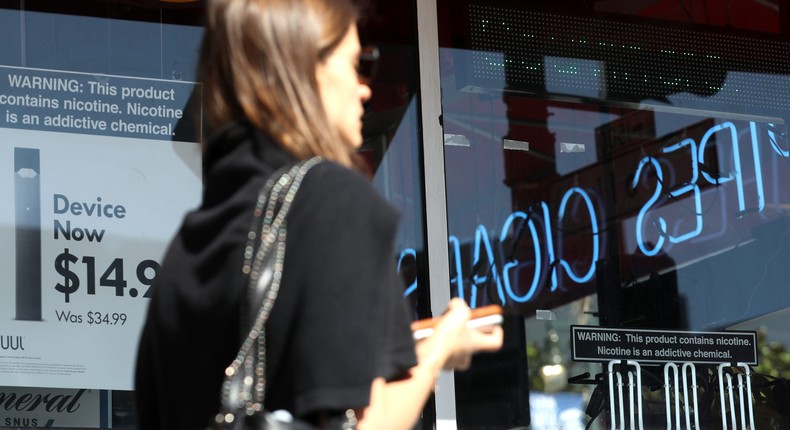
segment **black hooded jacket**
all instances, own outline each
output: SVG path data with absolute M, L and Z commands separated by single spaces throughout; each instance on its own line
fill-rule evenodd
M 286 409 L 298 417 L 309 417 L 317 412 L 362 407 L 368 404 L 371 382 L 375 377 L 398 378 L 416 363 L 406 304 L 402 297 L 403 285 L 396 273 L 393 244 L 399 216 L 362 175 L 327 160 L 310 169 L 287 216 L 288 231 L 283 282 L 267 326 L 267 379 L 266 406 L 268 410 Z M 265 134 L 245 121 L 228 125 L 210 141 L 204 160 L 204 192 L 202 206 L 188 214 L 170 245 L 158 274 L 139 346 L 135 379 L 139 429 L 203 429 L 218 411 L 223 372 L 237 352 L 244 334 L 240 327 L 240 301 L 244 290 L 242 272 L 243 252 L 259 190 L 275 169 L 295 161 Z

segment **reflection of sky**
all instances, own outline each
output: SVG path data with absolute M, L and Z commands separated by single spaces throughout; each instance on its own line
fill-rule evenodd
M 766 342 L 779 342 L 785 345 L 790 345 L 790 309 L 786 308 L 777 312 L 765 315 L 727 328 L 733 330 L 756 331 L 763 327 L 767 327 L 766 338 Z
M 505 84 L 503 74 L 498 84 L 483 94 L 460 91 L 455 87 L 455 74 L 445 69 L 441 71 L 442 101 L 445 134 L 462 134 L 469 140 L 470 146 L 445 146 L 445 169 L 447 189 L 448 220 L 449 234 L 457 236 L 462 242 L 473 240 L 476 226 L 483 223 L 491 232 L 505 220 L 512 210 L 510 189 L 504 183 L 504 150 L 501 143 L 508 131 L 507 107 L 502 100 L 502 94 Z M 472 59 L 476 52 L 442 48 L 439 56 L 454 56 L 456 63 L 459 57 Z M 496 58 L 504 62 L 502 53 L 487 53 L 490 61 L 496 62 Z
M 710 97 L 702 97 L 687 93 L 678 93 L 667 95 L 669 105 L 679 107 L 711 111 L 716 112 L 741 113 L 753 117 L 757 116 L 780 117 L 787 118 L 787 110 L 790 105 L 790 101 L 782 97 L 790 86 L 790 76 L 775 74 L 756 73 L 736 71 L 729 71 L 720 90 Z M 650 100 L 644 103 L 660 105 L 663 103 Z
M 614 121 L 619 117 L 618 115 L 596 112 L 570 109 L 553 106 L 548 107 L 549 116 L 547 120 L 547 126 L 550 132 L 555 135 L 555 161 L 557 173 L 561 175 L 566 175 L 597 162 L 597 155 L 596 143 L 589 138 L 594 135 L 595 128 Z M 583 151 L 577 152 L 567 152 L 563 150 L 562 143 L 577 143 L 585 145 Z M 582 134 L 579 127 L 575 124 L 588 124 Z
M 21 51 L 21 25 L 18 11 L 5 9 L 0 8 L 0 36 L 0 40 L 4 41 L 0 45 L 0 58 L 3 58 L 2 63 L 6 65 L 21 65 L 22 54 Z
M 8 65 L 103 74 L 189 81 L 196 81 L 195 67 L 202 33 L 202 27 L 158 23 L 49 13 L 8 11 L 0 10 L 0 21 L 4 24 L 0 36 L 8 34 L 0 51 L 4 59 Z M 20 16 L 24 16 L 24 26 L 14 25 L 5 26 L 6 23 L 20 23 Z
M 603 62 L 599 61 L 564 57 L 544 56 L 544 63 L 545 86 L 548 93 L 563 94 L 592 98 L 599 98 L 605 95 L 605 75 Z
M 571 430 L 580 430 L 584 429 L 585 415 L 583 411 L 584 407 L 584 401 L 581 394 L 577 393 L 540 393 L 530 392 L 529 396 L 530 410 L 530 428 L 534 430 L 554 430 L 558 429 Z
M 659 137 L 670 135 L 693 125 L 704 119 L 709 118 L 708 116 L 686 115 L 681 115 L 674 113 L 663 112 L 659 110 L 653 110 L 653 117 L 655 122 L 656 136 Z
M 379 192 L 394 206 L 401 212 L 401 220 L 396 241 L 396 249 L 422 249 L 424 244 L 422 238 L 422 214 L 424 206 L 422 198 L 423 194 L 421 188 L 422 181 L 418 180 L 421 175 L 417 130 L 417 119 L 416 96 L 412 98 L 374 176 L 373 183 Z
M 595 128 L 615 120 L 618 116 L 599 112 L 586 111 L 549 106 L 547 125 L 549 131 L 555 135 L 555 159 L 557 174 L 565 175 L 589 165 L 593 164 L 597 161 L 595 143 L 590 137 L 595 135 L 590 133 L 581 133 L 577 124 L 585 124 L 587 132 L 594 132 Z M 605 69 L 603 63 L 599 61 L 573 58 L 546 56 L 544 60 L 544 74 L 545 86 L 548 93 L 596 99 L 605 96 Z M 584 145 L 578 147 L 578 151 L 569 151 L 565 149 L 566 144 Z

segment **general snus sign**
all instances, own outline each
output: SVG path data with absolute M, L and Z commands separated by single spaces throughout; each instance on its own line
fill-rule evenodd
M 742 363 L 752 365 L 758 365 L 756 332 L 734 331 L 711 332 L 707 331 L 684 331 L 633 329 L 620 329 L 573 325 L 571 329 L 572 344 L 572 357 L 574 361 L 604 362 L 614 360 L 633 360 L 646 363 L 686 362 L 707 364 L 726 363 Z

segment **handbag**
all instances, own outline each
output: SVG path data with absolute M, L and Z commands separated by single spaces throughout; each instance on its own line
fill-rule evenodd
M 302 181 L 309 169 L 322 161 L 322 157 L 314 157 L 283 168 L 274 173 L 261 189 L 253 213 L 253 219 L 244 253 L 242 272 L 246 282 L 246 293 L 241 306 L 241 327 L 249 329 L 235 358 L 226 369 L 222 387 L 220 411 L 210 425 L 208 430 L 317 430 L 315 426 L 302 420 L 294 419 L 287 413 L 272 413 L 263 408 L 266 385 L 266 337 L 265 325 L 277 297 L 282 278 L 287 230 L 286 217 Z M 330 421 L 328 429 L 351 430 L 356 426 L 356 419 L 352 412 Z

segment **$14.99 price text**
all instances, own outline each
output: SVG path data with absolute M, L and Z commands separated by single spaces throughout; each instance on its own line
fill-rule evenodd
M 85 290 L 87 295 L 96 295 L 97 280 L 99 286 L 113 288 L 117 297 L 122 297 L 126 294 L 133 298 L 138 296 L 141 292 L 135 287 L 130 287 L 127 292 L 127 282 L 125 275 L 123 258 L 116 258 L 104 269 L 101 276 L 97 278 L 96 260 L 94 256 L 82 256 L 82 258 L 70 253 L 68 247 L 56 257 L 54 263 L 55 268 L 59 275 L 63 276 L 62 282 L 57 282 L 54 289 L 63 294 L 66 303 L 70 303 L 70 295 L 76 293 L 82 284 L 86 286 Z M 135 269 L 136 279 L 139 284 L 145 288 L 142 297 L 150 298 L 150 288 L 160 267 L 159 263 L 153 260 L 147 259 L 136 264 Z

